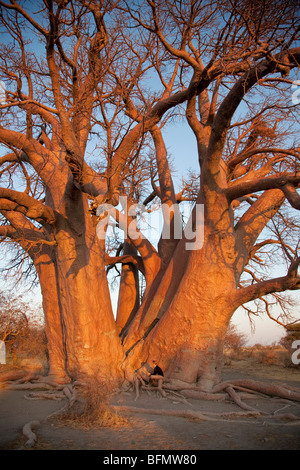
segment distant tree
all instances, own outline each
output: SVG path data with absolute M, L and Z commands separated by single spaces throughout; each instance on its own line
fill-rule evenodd
M 10 299 L 2 293 L 0 296 L 0 316 L 0 339 L 6 343 L 9 344 L 9 343 L 13 344 L 25 334 L 28 327 L 28 320 L 26 312 L 26 306 L 16 299 Z
M 20 297 L 2 292 L 0 294 L 0 339 L 6 343 L 6 351 L 11 353 L 14 363 L 21 351 L 28 355 L 45 355 L 45 348 L 44 327 L 41 318 L 33 308 Z
M 239 351 L 246 344 L 247 340 L 247 336 L 244 334 L 238 331 L 237 327 L 231 323 L 230 323 L 227 331 L 226 334 L 224 342 L 224 348 L 229 348 L 233 350 L 234 351 Z

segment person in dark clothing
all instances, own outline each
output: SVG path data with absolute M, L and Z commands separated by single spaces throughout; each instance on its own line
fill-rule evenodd
M 157 365 L 155 365 L 153 373 L 153 375 L 157 375 L 164 376 L 162 369 Z
M 159 367 L 156 360 L 154 360 L 152 361 L 152 365 L 153 371 L 151 377 L 151 382 L 158 387 L 158 389 L 162 396 L 164 397 L 166 396 L 166 392 L 163 389 L 163 380 L 164 374 L 160 366 Z M 157 376 L 157 379 L 154 379 L 155 376 Z

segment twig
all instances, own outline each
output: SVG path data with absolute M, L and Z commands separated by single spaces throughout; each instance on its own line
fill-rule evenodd
M 274 411 L 273 415 L 275 416 L 278 412 L 287 408 L 291 406 L 291 404 L 288 404 L 286 405 L 275 411 Z

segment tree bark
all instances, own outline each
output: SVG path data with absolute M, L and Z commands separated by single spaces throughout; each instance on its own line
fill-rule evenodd
M 72 379 L 83 379 L 90 375 L 100 378 L 112 379 L 120 377 L 120 365 L 122 358 L 122 349 L 110 301 L 110 295 L 106 276 L 105 263 L 104 241 L 97 238 L 95 231 L 95 226 L 89 214 L 87 197 L 74 188 L 70 193 L 64 195 L 65 210 L 67 218 L 59 216 L 55 228 L 55 237 L 57 244 L 57 272 L 58 286 L 65 340 L 67 371 Z
M 196 383 L 202 391 L 211 391 L 214 385 L 220 381 L 222 359 L 223 343 L 230 319 L 237 307 L 232 300 L 232 292 L 236 291 L 237 283 L 236 262 L 238 255 L 236 249 L 231 217 L 231 209 L 225 196 L 220 195 L 222 181 L 217 181 L 208 174 L 197 202 L 204 204 L 205 211 L 204 216 L 205 225 L 202 247 L 198 246 L 196 250 L 191 250 L 186 263 L 182 262 L 182 245 L 187 243 L 187 238 L 182 239 L 174 256 L 174 273 L 170 264 L 169 270 L 171 274 L 169 285 L 172 291 L 172 284 L 173 274 L 178 280 L 176 288 L 168 298 L 168 305 L 164 307 L 164 312 L 157 310 L 162 315 L 148 335 L 140 340 L 127 357 L 128 364 L 134 367 L 139 366 L 138 361 L 146 361 L 157 360 L 166 372 L 166 376 L 190 383 Z M 193 222 L 196 235 L 199 236 L 202 221 L 196 220 L 193 213 Z M 158 291 L 158 297 L 155 296 L 152 305 L 156 302 L 161 302 Z M 218 197 L 219 203 L 215 205 L 216 189 L 218 190 Z
M 47 342 L 47 346 L 49 358 L 49 368 L 48 375 L 52 376 L 57 382 L 67 379 L 66 370 L 63 329 L 61 314 L 61 308 L 57 289 L 56 268 L 52 257 L 49 253 L 50 249 L 43 249 L 44 253 L 35 258 L 34 262 L 39 279 L 42 296 L 42 301 L 45 323 L 45 331 Z
M 122 265 L 122 270 L 120 280 L 120 285 L 117 310 L 116 322 L 120 332 L 129 324 L 136 314 L 140 304 L 139 293 L 139 275 L 137 267 L 130 263 Z M 122 251 L 123 255 L 137 255 L 137 250 L 129 243 L 126 240 Z
M 139 362 L 157 360 L 165 372 L 165 376 L 191 383 L 196 383 L 202 391 L 211 391 L 214 385 L 220 381 L 222 363 L 223 343 L 230 319 L 236 307 L 231 300 L 231 292 L 236 289 L 234 269 L 225 264 L 217 253 L 221 254 L 221 243 L 217 244 L 206 244 L 201 251 L 191 252 L 187 266 L 181 273 L 182 277 L 178 284 L 178 288 L 169 299 L 169 304 L 162 316 L 149 333 L 145 339 L 139 341 L 129 354 L 127 360 L 129 365 L 133 368 L 140 366 Z M 162 302 L 159 291 L 152 301 L 152 305 Z M 180 257 L 180 250 L 176 256 Z

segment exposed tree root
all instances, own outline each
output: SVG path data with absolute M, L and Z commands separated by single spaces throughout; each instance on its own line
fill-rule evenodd
M 296 391 L 296 390 L 286 386 L 280 386 L 269 383 L 261 382 L 248 379 L 238 380 L 224 382 L 216 386 L 213 391 L 215 392 L 219 392 L 230 387 L 242 387 L 246 389 L 259 392 L 270 396 L 284 398 L 295 401 L 300 401 L 300 390 Z
M 211 393 L 201 391 L 196 385 L 184 383 L 177 380 L 175 381 L 170 380 L 166 383 L 164 377 L 156 376 L 150 376 L 152 380 L 157 380 L 159 385 L 158 387 L 151 387 L 145 384 L 144 380 L 138 375 L 137 375 L 134 382 L 134 386 L 136 393 L 136 401 L 139 396 L 139 392 L 140 388 L 146 390 L 159 390 L 163 396 L 166 396 L 166 392 L 177 391 L 183 396 L 196 399 L 213 400 L 225 400 L 229 395 L 233 400 L 237 404 L 243 409 L 251 411 L 251 407 L 250 407 L 241 401 L 241 396 L 236 393 L 235 390 L 239 390 L 239 391 L 262 396 L 268 396 L 277 397 L 294 401 L 300 401 L 300 390 L 294 387 L 288 386 L 284 384 L 279 386 L 271 383 L 267 383 L 249 379 L 243 379 L 223 382 L 214 387 Z
M 14 370 L 16 371 L 12 371 L 2 372 L 0 375 L 0 383 L 1 383 L 13 380 L 17 380 L 27 375 L 27 371 L 21 370 Z
M 140 391 L 147 391 L 147 393 L 158 392 L 162 397 L 184 403 L 188 406 L 192 406 L 186 398 L 223 401 L 230 399 L 243 411 L 218 413 L 199 411 L 189 409 L 179 410 L 150 409 L 127 406 L 110 406 L 111 410 L 127 413 L 138 413 L 180 417 L 205 421 L 221 421 L 234 419 L 240 421 L 246 418 L 264 418 L 264 424 L 276 424 L 275 419 L 286 425 L 300 425 L 300 417 L 282 411 L 300 401 L 300 390 L 286 385 L 278 385 L 246 379 L 222 382 L 213 389 L 212 393 L 203 392 L 195 385 L 169 381 L 159 376 L 151 376 L 151 380 L 147 383 L 139 377 L 131 384 L 136 394 L 135 400 L 139 399 Z M 66 384 L 53 382 L 53 378 L 44 377 L 28 371 L 15 371 L 0 375 L 0 386 L 12 390 L 36 390 L 23 397 L 28 400 L 48 399 L 55 400 L 67 399 L 67 403 L 60 409 L 47 416 L 42 423 L 71 411 L 76 404 L 76 409 L 82 410 L 83 400 L 81 394 L 76 392 L 87 385 L 77 382 Z M 281 407 L 272 414 L 257 410 L 242 400 L 258 397 L 278 397 L 285 402 L 285 406 Z M 25 447 L 31 447 L 37 442 L 37 436 L 32 429 L 41 425 L 39 421 L 31 421 L 24 426 L 23 433 L 27 438 Z
M 0 376 L 0 382 L 1 388 L 5 387 L 7 383 L 12 382 L 16 384 L 20 384 L 37 378 L 41 376 L 31 371 L 25 370 L 13 370 L 15 371 L 10 371 L 1 373 Z
M 65 395 L 63 393 L 43 392 L 33 392 L 28 395 L 24 395 L 24 398 L 28 400 L 32 400 L 49 399 L 53 400 L 60 401 L 65 398 Z
M 242 401 L 240 396 L 237 394 L 232 386 L 228 386 L 225 390 L 236 404 L 241 408 L 248 411 L 254 411 L 258 412 L 254 408 L 248 405 Z M 267 413 L 260 412 L 260 414 L 265 414 Z
M 75 403 L 76 402 L 77 394 L 74 387 L 73 388 L 71 384 L 69 384 L 63 388 L 63 393 L 64 395 L 68 400 L 67 404 L 60 409 L 52 413 L 45 418 L 45 422 L 46 421 L 54 417 L 56 417 L 66 413 L 70 410 Z
M 177 404 L 177 402 L 181 402 L 187 404 L 188 406 L 192 406 L 192 404 L 188 402 L 187 397 L 186 397 L 183 395 L 173 391 L 168 390 L 168 393 L 166 393 L 166 398 L 171 400 L 174 402 L 175 399 Z
M 140 388 L 142 389 L 150 391 L 156 391 L 160 393 L 162 397 L 166 397 L 167 395 L 165 391 L 162 387 L 158 386 L 159 387 L 153 387 L 145 385 L 144 385 Z
M 23 432 L 24 436 L 28 438 L 28 439 L 25 444 L 26 447 L 32 447 L 35 443 L 37 439 L 37 437 L 35 433 L 33 432 L 32 428 L 40 426 L 40 422 L 38 421 L 32 421 L 24 425 L 23 430 Z
M 247 411 L 218 413 L 208 412 L 199 412 L 191 410 L 160 410 L 141 408 L 130 406 L 114 406 L 111 408 L 118 412 L 147 414 L 180 417 L 204 421 L 221 422 L 234 419 L 236 423 L 236 418 L 257 418 L 261 417 L 261 413 L 258 411 Z M 300 418 L 291 414 L 284 414 L 280 415 L 268 415 L 263 418 L 268 419 L 278 419 L 286 421 L 288 423 L 280 423 L 280 425 L 300 425 Z M 239 419 L 238 422 L 250 423 L 248 421 Z M 271 425 L 276 423 L 267 423 Z M 267 424 L 266 420 L 263 424 Z
M 17 370 L 5 372 L 0 374 L 0 389 L 17 390 L 31 390 L 29 389 L 38 390 L 57 390 L 61 389 L 65 386 L 65 382 L 63 383 L 59 382 L 53 380 L 53 377 L 44 376 L 35 372 L 27 370 Z
M 63 407 L 47 416 L 42 422 L 42 423 L 46 422 L 49 419 L 64 413 L 68 411 L 72 407 L 76 400 L 76 393 L 72 386 L 68 385 L 69 386 L 64 387 L 62 393 L 49 392 L 41 393 L 39 392 L 35 393 L 31 393 L 30 396 L 24 396 L 25 399 L 50 399 L 61 400 L 66 397 L 68 400 L 67 404 Z M 32 428 L 40 426 L 41 422 L 37 421 L 32 421 L 24 425 L 23 430 L 23 435 L 29 439 L 25 442 L 25 447 L 32 447 L 36 443 L 37 439 L 37 435 L 33 432 Z M 60 389 L 60 386 L 56 387 Z
M 211 394 L 204 392 L 193 390 L 185 390 L 185 389 L 180 391 L 181 394 L 188 398 L 208 400 L 217 401 L 226 401 L 224 400 L 228 398 L 226 393 L 219 393 Z M 166 388 L 167 391 L 171 391 L 170 387 Z
M 194 399 L 223 401 L 229 398 L 249 416 L 263 416 L 270 419 L 275 418 L 291 421 L 300 422 L 300 417 L 290 414 L 278 414 L 279 410 L 273 415 L 258 410 L 245 403 L 243 399 L 255 398 L 257 396 L 266 398 L 270 396 L 282 398 L 291 401 L 300 401 L 300 393 L 299 389 L 285 385 L 280 386 L 272 384 L 247 379 L 243 380 L 227 381 L 221 383 L 215 387 L 212 393 L 203 392 L 195 385 L 181 383 L 177 381 L 161 384 L 168 398 L 168 393 L 180 392 L 181 396 Z M 199 419 L 208 418 L 208 414 L 203 412 L 199 413 L 188 410 L 182 411 L 175 411 L 173 416 L 192 417 Z M 132 407 L 128 407 L 128 411 L 141 410 L 138 412 L 153 413 L 153 410 L 146 410 Z M 173 412 L 168 410 L 155 411 L 155 414 L 162 414 L 173 415 Z M 219 414 L 219 418 L 236 416 L 236 413 Z M 155 387 L 151 387 L 143 385 L 140 389 L 149 391 L 158 389 Z M 136 395 L 136 401 L 139 396 L 139 386 L 137 390 L 135 383 Z
M 50 391 L 54 389 L 54 387 L 46 383 L 42 383 L 41 381 L 40 383 L 30 382 L 24 383 L 8 384 L 4 387 L 5 389 L 10 390 L 48 390 Z
M 219 421 L 223 418 L 246 417 L 256 417 L 261 416 L 259 412 L 250 411 L 246 412 L 235 412 L 219 413 L 200 412 L 192 410 L 159 410 L 153 409 L 141 408 L 130 406 L 112 406 L 112 409 L 123 412 L 149 414 L 170 416 L 181 417 L 200 420 L 205 421 Z

